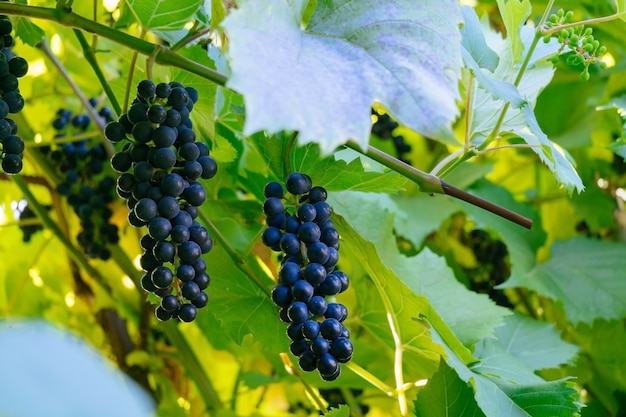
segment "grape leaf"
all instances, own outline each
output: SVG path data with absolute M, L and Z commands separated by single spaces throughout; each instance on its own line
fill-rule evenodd
M 496 69 L 499 61 L 498 55 L 487 45 L 481 25 L 474 9 L 468 6 L 461 6 L 461 10 L 464 20 L 464 24 L 460 31 L 462 36 L 462 46 L 470 55 L 479 67 L 487 69 L 492 72 Z
M 126 3 L 134 16 L 144 29 L 154 30 L 171 31 L 182 29 L 185 25 L 194 15 L 198 9 L 203 4 L 203 0 L 179 0 L 174 2 L 166 0 L 126 0 Z
M 532 8 L 531 4 L 529 0 L 497 0 L 498 7 L 507 31 L 507 39 L 510 43 L 513 57 L 513 61 L 516 65 L 521 62 L 524 46 L 520 34 L 520 30 L 530 15 Z
M 408 258 L 401 255 L 397 256 L 398 261 L 394 264 L 393 269 L 413 292 L 426 296 L 436 310 L 463 344 L 472 345 L 483 337 L 493 336 L 493 330 L 502 324 L 502 319 L 510 314 L 509 310 L 495 305 L 486 294 L 478 294 L 469 290 L 456 279 L 453 272 L 447 265 L 445 259 L 434 254 L 429 249 L 424 249 L 417 257 Z
M 500 129 L 501 132 L 511 132 L 523 139 L 539 157 L 542 162 L 554 173 L 558 181 L 571 193 L 574 189 L 582 191 L 584 187 L 580 178 L 564 149 L 557 147 L 543 132 L 536 119 L 534 108 L 538 95 L 552 79 L 554 69 L 551 63 L 544 58 L 557 50 L 558 46 L 552 42 L 537 48 L 534 53 L 518 87 L 521 96 L 527 104 L 517 108 L 508 109 Z M 493 89 L 487 84 L 476 89 L 473 99 L 474 114 L 471 125 L 471 136 L 473 144 L 480 145 L 495 126 L 500 116 L 504 103 L 494 96 Z M 505 42 L 504 49 L 497 50 L 501 59 L 493 76 L 495 80 L 506 82 L 516 76 L 518 69 L 514 61 L 514 54 L 509 44 Z M 534 36 L 534 29 L 524 26 L 520 32 L 524 45 L 529 46 Z M 519 0 L 512 0 L 508 3 L 519 3 Z
M 456 280 L 452 271 L 446 264 L 444 259 L 425 249 L 417 256 L 409 258 L 398 252 L 393 231 L 395 209 L 387 196 L 375 196 L 369 193 L 349 192 L 334 193 L 329 196 L 334 211 L 349 219 L 351 224 L 361 236 L 374 244 L 381 259 L 401 280 L 414 293 L 425 297 L 460 341 L 465 344 L 472 344 L 484 337 L 493 336 L 493 328 L 502 324 L 502 318 L 510 313 L 505 309 L 498 307 L 485 295 L 479 295 L 468 290 Z M 374 223 L 378 227 L 370 227 Z
M 351 139 L 366 147 L 371 126 L 370 109 L 373 102 L 378 99 L 402 124 L 430 137 L 456 143 L 450 125 L 458 113 L 456 102 L 459 96 L 457 86 L 461 66 L 459 25 L 461 18 L 457 1 L 424 0 L 418 8 L 411 0 L 364 0 L 360 1 L 338 0 L 319 2 L 305 29 L 301 27 L 306 0 L 245 1 L 222 22 L 230 41 L 230 61 L 232 72 L 228 85 L 244 95 L 247 110 L 244 133 L 249 134 L 263 129 L 273 132 L 284 130 L 298 130 L 300 143 L 317 142 L 325 154 Z
M 442 346 L 445 352 L 446 361 L 462 380 L 472 385 L 475 391 L 474 398 L 481 409 L 487 417 L 565 417 L 578 416 L 581 405 L 578 393 L 571 382 L 564 380 L 546 382 L 537 377 L 537 383 L 506 383 L 497 374 L 486 376 L 474 371 L 475 365 L 470 369 L 461 361 L 443 341 L 441 337 L 433 327 L 430 331 L 434 341 Z M 505 363 L 504 368 L 508 370 L 509 365 Z
M 448 416 L 463 417 L 480 417 L 485 415 L 478 406 L 473 396 L 473 390 L 468 384 L 461 380 L 455 372 L 442 360 L 440 364 L 438 372 L 433 375 L 429 380 L 426 386 L 420 391 L 414 404 L 416 417 Z
M 211 301 L 211 311 L 222 325 L 223 330 L 230 335 L 233 340 L 240 345 L 247 334 L 252 334 L 265 350 L 275 352 L 280 352 L 288 349 L 289 343 L 286 337 L 286 327 L 284 323 L 280 322 L 276 308 L 269 296 L 246 275 L 236 268 L 228 256 L 220 246 L 216 246 L 208 256 L 207 263 L 211 265 L 211 275 L 222 279 L 213 279 L 208 290 Z
M 45 32 L 40 27 L 33 23 L 31 19 L 29 19 L 22 17 L 13 17 L 11 18 L 15 31 L 16 37 L 20 38 L 26 44 L 30 46 L 35 47 L 41 42 L 43 37 L 45 36 Z
M 43 321 L 26 321 L 4 320 L 0 322 L 0 356 L 11 359 L 3 362 L 3 374 L 0 378 L 0 415 L 9 416 L 35 417 L 45 415 L 78 415 L 100 417 L 116 415 L 151 416 L 154 409 L 151 398 L 129 378 L 109 365 L 107 360 L 83 341 L 68 333 L 62 331 Z
M 315 144 L 310 144 L 299 148 L 290 154 L 293 171 L 305 172 L 314 179 L 313 183 L 324 187 L 329 191 L 341 191 L 345 190 L 360 191 L 367 191 L 381 193 L 394 193 L 400 191 L 407 182 L 406 178 L 395 172 L 387 170 L 383 173 L 366 171 L 360 158 L 356 158 L 347 163 L 343 160 L 337 160 L 335 156 L 321 157 L 319 147 Z
M 532 289 L 544 296 L 563 303 L 563 307 L 569 320 L 574 323 L 592 323 L 596 318 L 615 319 L 626 316 L 626 281 L 620 271 L 626 270 L 626 244 L 580 238 L 576 238 L 562 242 L 555 242 L 551 249 L 552 256 L 549 261 L 538 265 L 526 275 L 511 282 L 507 282 L 507 286 L 521 286 Z
M 360 314 L 360 318 L 365 328 L 394 350 L 396 341 L 401 342 L 405 356 L 403 363 L 407 370 L 411 370 L 416 378 L 424 377 L 424 372 L 433 373 L 441 352 L 431 341 L 427 328 L 432 325 L 438 329 L 446 340 L 461 357 L 464 362 L 468 363 L 474 360 L 469 352 L 455 336 L 425 297 L 410 290 L 379 256 L 378 248 L 368 239 L 363 237 L 352 228 L 343 218 L 338 216 L 334 222 L 342 237 L 342 257 L 347 256 L 359 263 L 373 282 L 378 294 L 378 299 L 366 299 L 367 294 L 359 294 L 358 300 L 364 300 L 366 306 Z M 388 324 L 390 320 L 394 322 L 393 337 Z M 427 326 L 422 318 L 427 318 L 429 322 Z M 361 262 L 366 258 L 368 262 Z
M 530 370 L 536 371 L 542 369 L 555 368 L 561 364 L 568 363 L 577 353 L 578 347 L 562 340 L 552 324 L 534 320 L 515 311 L 514 315 L 505 317 L 503 326 L 499 326 L 495 330 L 496 339 L 490 339 L 485 342 L 497 344 L 517 359 L 523 361 Z
M 347 405 L 343 404 L 338 407 L 339 408 L 334 408 L 330 409 L 328 413 L 324 414 L 324 416 L 329 417 L 350 417 L 350 409 Z

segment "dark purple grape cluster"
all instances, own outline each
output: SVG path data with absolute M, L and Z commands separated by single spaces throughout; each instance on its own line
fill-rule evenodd
M 286 188 L 290 196 L 285 196 L 282 185 L 273 181 L 266 185 L 264 192 L 266 199 L 263 206 L 267 226 L 262 235 L 263 243 L 275 251 L 283 253 L 277 284 L 272 291 L 272 300 L 280 309 L 279 318 L 288 324 L 287 333 L 291 341 L 290 351 L 299 358 L 298 362 L 302 370 L 309 372 L 317 369 L 322 378 L 329 381 L 337 378 L 340 373 L 340 363 L 348 362 L 352 358 L 353 346 L 349 338 L 349 332 L 343 324 L 348 315 L 347 308 L 342 304 L 328 300 L 349 288 L 349 280 L 346 274 L 336 269 L 339 258 L 339 235 L 330 218 L 332 209 L 326 201 L 327 193 L 323 187 L 312 187 L 312 181 L 306 174 L 292 173 L 287 177 Z
M 397 156 L 400 161 L 410 164 L 410 160 L 406 159 L 406 154 L 411 151 L 411 146 L 405 142 L 403 135 L 394 135 L 393 131 L 400 125 L 395 121 L 386 113 L 378 113 L 376 110 L 372 109 L 372 113 L 376 118 L 376 120 L 372 126 L 371 133 L 383 140 L 391 140 L 398 156 Z
M 23 162 L 24 142 L 17 134 L 17 125 L 7 115 L 20 112 L 24 106 L 24 100 L 19 91 L 19 83 L 18 78 L 23 77 L 28 71 L 28 63 L 23 57 L 14 56 L 9 59 L 3 52 L 0 56 L 0 141 L 2 148 L 0 155 L 2 169 L 8 174 L 17 174 L 22 170 Z M 13 47 L 12 24 L 9 18 L 4 15 L 0 15 L 0 49 Z
M 59 194 L 65 197 L 79 219 L 81 229 L 77 235 L 77 242 L 89 258 L 107 260 L 112 256 L 108 246 L 119 242 L 118 227 L 110 221 L 114 213 L 109 206 L 115 199 L 115 178 L 105 170 L 108 157 L 100 137 L 91 140 L 79 138 L 88 132 L 91 120 L 87 114 L 74 114 L 66 109 L 59 109 L 52 124 L 56 132 L 52 144 L 40 147 L 39 151 L 52 161 L 58 173 L 64 178 L 56 187 Z M 111 110 L 103 106 L 99 112 L 103 123 L 111 120 Z M 98 104 L 92 98 L 90 105 L 94 107 Z
M 199 179 L 209 179 L 216 175 L 217 165 L 204 141 L 197 142 L 189 115 L 198 99 L 198 93 L 195 89 L 176 82 L 155 84 L 149 80 L 143 80 L 137 86 L 137 96 L 127 113 L 120 116 L 119 121 L 110 123 L 105 127 L 105 133 L 110 142 L 123 144 L 121 150 L 112 157 L 111 165 L 120 175 L 117 182 L 117 194 L 126 200 L 129 209 L 128 222 L 135 227 L 147 226 L 148 233 L 140 240 L 144 252 L 141 257 L 141 265 L 145 273 L 142 279 L 142 288 L 161 297 L 161 302 L 155 311 L 156 317 L 163 321 L 174 318 L 187 322 L 194 321 L 198 309 L 207 305 L 208 297 L 205 291 L 210 281 L 205 261 L 200 257 L 212 250 L 213 242 L 206 229 L 196 221 L 200 207 L 206 199 L 206 192 Z
M 31 223 L 31 221 L 35 221 L 38 219 L 36 214 L 28 204 L 27 200 L 23 199 L 19 201 L 14 201 L 11 203 L 11 207 L 14 213 L 15 218 L 20 221 L 19 229 L 21 230 L 23 234 L 22 238 L 24 243 L 30 242 L 32 236 L 43 229 L 41 222 Z M 51 206 L 44 206 L 45 209 L 49 210 Z

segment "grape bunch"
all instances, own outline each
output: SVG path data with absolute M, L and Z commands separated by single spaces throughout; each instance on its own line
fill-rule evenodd
M 19 83 L 18 78 L 23 77 L 28 71 L 28 62 L 23 58 L 14 56 L 9 59 L 3 52 L 0 56 L 0 141 L 2 147 L 0 154 L 2 169 L 8 174 L 17 174 L 22 170 L 23 162 L 24 142 L 17 134 L 17 125 L 7 115 L 20 112 L 24 106 L 24 100 L 19 91 Z M 0 49 L 9 48 L 13 45 L 12 30 L 12 23 L 6 15 L 0 15 Z
M 495 289 L 498 285 L 503 283 L 510 275 L 510 266 L 508 260 L 508 248 L 501 240 L 493 238 L 490 234 L 481 229 L 475 229 L 470 232 L 461 236 L 462 243 L 472 250 L 476 259 L 478 266 L 474 268 L 463 268 L 470 282 L 470 289 L 479 293 L 485 293 L 498 305 L 509 308 L 513 308 L 513 305 L 506 295 L 503 290 Z
M 200 207 L 206 199 L 206 192 L 199 179 L 209 179 L 216 175 L 217 165 L 205 143 L 197 142 L 189 115 L 198 99 L 198 92 L 177 82 L 155 84 L 149 80 L 142 80 L 137 87 L 137 96 L 127 113 L 120 116 L 119 121 L 110 123 L 105 128 L 106 137 L 113 143 L 123 143 L 122 148 L 112 158 L 111 165 L 120 175 L 117 181 L 117 194 L 126 200 L 129 209 L 128 222 L 135 227 L 147 226 L 148 233 L 141 238 L 140 244 L 144 251 L 140 260 L 144 273 L 141 281 L 144 289 L 161 297 L 161 302 L 155 311 L 156 317 L 163 321 L 174 318 L 187 322 L 194 321 L 198 309 L 207 305 L 209 296 L 204 292 L 210 281 L 206 264 L 201 255 L 209 252 L 213 246 L 213 241 L 206 229 L 196 221 Z
M 272 291 L 272 300 L 280 309 L 279 318 L 288 324 L 287 333 L 291 341 L 290 350 L 295 355 L 302 370 L 309 372 L 317 369 L 322 378 L 329 381 L 337 378 L 340 373 L 340 363 L 348 362 L 352 358 L 353 346 L 349 338 L 349 332 L 342 323 L 348 316 L 347 308 L 342 304 L 330 301 L 326 297 L 332 297 L 348 289 L 349 280 L 346 274 L 335 268 L 338 262 L 339 235 L 330 218 L 332 209 L 327 202 L 327 191 L 321 186 L 312 187 L 311 179 L 303 173 L 292 173 L 287 177 L 286 188 L 291 195 L 287 200 L 281 183 L 269 182 L 264 189 L 266 199 L 263 206 L 267 226 L 262 235 L 262 242 L 273 250 L 284 253 L 278 275 L 278 282 Z
M 51 161 L 63 179 L 56 187 L 58 193 L 66 198 L 68 203 L 79 218 L 81 230 L 77 233 L 77 242 L 89 258 L 107 260 L 112 256 L 108 246 L 119 242 L 118 227 L 110 221 L 114 213 L 109 206 L 115 199 L 115 179 L 105 170 L 108 156 L 99 136 L 91 140 L 79 138 L 87 134 L 91 120 L 87 114 L 74 114 L 69 110 L 60 108 L 51 124 L 56 131 L 54 139 L 50 144 L 40 147 L 39 151 Z M 111 110 L 107 107 L 102 107 L 99 112 L 102 124 L 111 118 Z M 98 103 L 92 98 L 90 105 L 95 107 Z
M 405 158 L 405 155 L 411 151 L 411 146 L 405 142 L 403 135 L 394 135 L 393 131 L 400 125 L 395 121 L 386 113 L 378 113 L 376 110 L 372 109 L 372 113 L 376 118 L 376 120 L 372 126 L 371 133 L 383 140 L 391 140 L 397 153 L 399 160 L 408 164 L 410 164 L 409 160 Z
M 552 36 L 544 36 L 544 42 L 549 42 L 551 37 L 555 37 L 561 45 L 556 53 L 551 60 L 553 64 L 558 63 L 559 57 L 566 49 L 571 53 L 567 53 L 566 64 L 573 67 L 582 66 L 581 80 L 588 81 L 590 77 L 589 68 L 592 64 L 598 63 L 605 65 L 601 60 L 602 56 L 607 52 L 606 46 L 601 45 L 599 41 L 594 38 L 592 28 L 581 25 L 570 27 L 565 27 L 553 33 Z M 555 30 L 562 26 L 572 24 L 575 12 L 571 11 L 564 12 L 564 9 L 558 9 L 557 13 L 551 14 L 545 24 L 545 30 Z

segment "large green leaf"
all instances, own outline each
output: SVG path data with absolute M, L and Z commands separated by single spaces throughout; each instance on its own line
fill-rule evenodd
M 392 349 L 401 349 L 405 354 L 403 364 L 416 377 L 424 377 L 424 372 L 434 373 L 441 352 L 438 346 L 432 343 L 428 330 L 429 325 L 435 326 L 466 364 L 474 359 L 443 321 L 438 313 L 423 295 L 417 294 L 407 287 L 394 272 L 384 262 L 377 247 L 369 240 L 353 229 L 342 217 L 338 217 L 335 223 L 342 236 L 342 251 L 355 260 L 368 260 L 360 265 L 373 282 L 377 295 L 367 294 L 372 298 L 363 302 L 367 305 L 360 314 L 360 319 L 366 328 Z M 428 318 L 428 325 L 423 319 Z
M 474 387 L 476 402 L 487 417 L 570 417 L 579 415 L 580 406 L 578 393 L 571 382 L 561 380 L 548 382 L 538 377 L 532 378 L 528 370 L 524 371 L 521 367 L 517 366 L 511 371 L 508 364 L 504 363 L 496 367 L 483 368 L 482 372 L 488 370 L 492 372 L 488 377 L 479 372 L 481 363 L 474 365 L 471 369 L 462 363 L 437 333 L 435 329 L 431 327 L 431 333 L 434 341 L 441 344 L 446 354 L 446 361 L 455 371 L 462 381 L 469 383 Z M 499 375 L 500 371 L 505 371 L 513 380 L 506 381 Z M 514 382 L 521 377 L 522 383 Z M 500 363 L 500 359 L 496 358 L 496 363 Z
M 87 416 L 102 417 L 114 415 L 151 416 L 154 406 L 149 396 L 130 379 L 119 371 L 111 367 L 106 358 L 90 347 L 83 341 L 42 321 L 25 321 L 5 320 L 0 322 L 0 354 L 3 358 L 3 374 L 0 378 L 0 415 L 7 416 L 36 417 L 43 416 Z
M 403 124 L 427 136 L 455 142 L 450 125 L 458 113 L 456 102 L 458 98 L 457 84 L 461 66 L 459 25 L 461 18 L 457 1 L 423 0 L 418 7 L 411 0 L 364 0 L 357 2 L 346 0 L 332 0 L 319 2 L 306 27 L 302 28 L 303 11 L 308 2 L 303 0 L 242 1 L 241 7 L 222 22 L 230 39 L 230 60 L 232 72 L 228 85 L 245 96 L 247 113 L 244 133 L 249 134 L 264 129 L 274 133 L 280 130 L 298 130 L 300 143 L 317 142 L 326 154 L 350 139 L 364 146 L 368 143 L 371 125 L 370 108 L 375 100 L 380 101 Z
M 426 249 L 417 256 L 409 258 L 399 253 L 393 233 L 394 215 L 399 211 L 386 196 L 378 196 L 367 193 L 347 192 L 331 194 L 330 199 L 336 212 L 349 219 L 350 223 L 361 236 L 374 244 L 381 259 L 413 293 L 426 297 L 429 302 L 462 343 L 470 345 L 482 338 L 493 336 L 493 328 L 502 324 L 502 318 L 510 313 L 505 309 L 498 307 L 485 295 L 479 295 L 468 290 L 455 279 L 453 271 L 446 265 L 445 260 Z
M 494 328 L 502 324 L 502 319 L 510 314 L 509 310 L 498 306 L 484 294 L 478 294 L 469 290 L 456 279 L 453 272 L 447 265 L 445 259 L 434 254 L 429 249 L 424 249 L 417 257 L 409 258 L 399 255 L 393 269 L 414 292 L 426 296 L 431 303 L 458 338 L 466 345 L 472 345 L 481 338 L 493 335 Z
M 210 266 L 212 281 L 208 291 L 210 298 L 210 310 L 221 324 L 224 331 L 229 334 L 236 343 L 241 344 L 245 335 L 252 334 L 266 351 L 276 352 L 287 351 L 289 344 L 286 334 L 286 325 L 279 320 L 277 309 L 267 294 L 249 277 L 236 268 L 222 248 L 218 244 L 208 257 L 207 262 Z
M 414 404 L 416 417 L 434 417 L 443 416 L 466 417 L 480 417 L 485 415 L 478 406 L 474 398 L 472 389 L 466 382 L 462 381 L 454 371 L 442 359 L 439 369 L 428 382 L 428 383 L 420 392 Z
M 175 1 L 163 0 L 126 0 L 126 3 L 137 20 L 144 29 L 170 31 L 181 29 L 189 22 L 196 12 L 203 4 L 203 0 L 179 0 Z
M 485 342 L 497 344 L 511 355 L 524 362 L 530 370 L 535 371 L 542 369 L 553 368 L 571 361 L 578 351 L 578 347 L 562 340 L 552 324 L 534 320 L 519 313 L 504 318 L 504 325 L 495 328 L 496 339 L 490 339 Z
M 542 295 L 562 303 L 568 319 L 574 323 L 584 322 L 591 323 L 597 318 L 610 319 L 622 318 L 626 316 L 626 283 L 622 272 L 626 270 L 626 244 L 582 238 L 576 238 L 563 242 L 557 242 L 552 246 L 550 260 L 537 266 L 526 276 L 507 284 L 507 286 L 523 286 L 534 290 Z

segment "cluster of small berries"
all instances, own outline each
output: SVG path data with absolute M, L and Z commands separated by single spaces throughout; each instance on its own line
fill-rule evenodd
M 282 185 L 273 181 L 266 185 L 264 192 L 266 199 L 263 206 L 267 226 L 262 235 L 263 244 L 283 254 L 277 284 L 272 291 L 272 300 L 280 309 L 279 318 L 288 324 L 287 333 L 291 341 L 290 351 L 299 358 L 298 362 L 301 369 L 308 372 L 316 369 L 324 380 L 335 380 L 340 374 L 340 363 L 348 362 L 352 358 L 353 346 L 349 338 L 349 332 L 343 324 L 348 315 L 347 308 L 342 304 L 326 300 L 348 289 L 349 280 L 346 274 L 336 269 L 339 258 L 339 235 L 330 218 L 332 209 L 326 201 L 327 193 L 323 187 L 312 187 L 311 179 L 306 174 L 292 173 L 287 177 L 286 188 L 290 195 L 287 199 Z
M 606 53 L 607 48 L 601 44 L 593 35 L 593 29 L 582 25 L 564 27 L 554 33 L 553 36 L 544 36 L 544 42 L 549 42 L 551 37 L 556 37 L 561 45 L 556 55 L 552 57 L 552 61 L 555 65 L 559 61 L 559 57 L 566 49 L 570 52 L 565 59 L 567 64 L 574 67 L 584 66 L 580 76 L 583 81 L 587 81 L 590 77 L 589 70 L 590 65 L 597 63 L 604 65 L 600 58 Z M 573 11 L 566 12 L 561 8 L 557 12 L 551 15 L 545 24 L 547 31 L 564 25 L 568 25 L 572 23 L 574 15 Z

